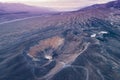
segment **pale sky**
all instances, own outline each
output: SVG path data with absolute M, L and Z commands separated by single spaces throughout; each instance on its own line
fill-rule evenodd
M 98 4 L 105 3 L 110 1 L 114 1 L 112 0 L 0 0 L 0 2 L 16 3 L 22 3 L 34 6 L 47 7 L 55 9 L 61 11 L 70 11 L 75 10 L 79 8 L 80 8 L 94 4 Z

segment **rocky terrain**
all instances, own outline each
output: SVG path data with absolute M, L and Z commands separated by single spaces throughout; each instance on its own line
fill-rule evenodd
M 0 24 L 0 80 L 119 80 L 120 78 L 120 22 L 120 1 L 118 0 L 119 1 L 115 1 L 104 4 L 94 5 L 74 12 L 62 13 L 55 15 L 41 16 L 35 17 L 28 19 L 15 21 L 2 24 Z

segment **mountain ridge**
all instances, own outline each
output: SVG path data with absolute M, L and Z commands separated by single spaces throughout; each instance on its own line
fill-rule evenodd
M 98 5 L 101 7 L 93 7 L 93 6 L 83 10 L 73 12 L 61 13 L 53 15 L 38 17 L 34 17 L 29 19 L 11 22 L 10 23 L 0 24 L 0 79 L 3 80 L 119 80 L 120 78 L 120 37 L 120 14 L 119 16 L 120 11 L 117 7 L 111 8 L 111 6 L 113 7 L 114 2 L 111 2 L 109 6 L 105 7 L 108 3 L 106 4 Z
M 26 12 L 38 13 L 36 12 L 41 13 L 46 13 L 54 11 L 53 10 L 48 8 L 42 7 L 40 7 L 32 6 L 20 3 L 0 3 L 0 8 L 2 11 L 15 12 L 27 11 Z

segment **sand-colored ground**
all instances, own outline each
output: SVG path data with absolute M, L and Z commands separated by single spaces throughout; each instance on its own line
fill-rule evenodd
M 58 48 L 62 43 L 63 45 L 64 39 L 58 36 L 56 36 L 51 38 L 45 39 L 41 41 L 36 45 L 30 48 L 29 53 L 31 56 L 36 57 L 37 53 L 44 50 L 44 49 L 49 48 L 49 47 L 54 49 Z

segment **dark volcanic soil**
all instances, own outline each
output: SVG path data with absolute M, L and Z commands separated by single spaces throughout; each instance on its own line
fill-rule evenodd
M 93 7 L 86 8 L 83 10 L 67 13 L 63 13 L 56 15 L 52 15 L 32 18 L 30 19 L 23 20 L 11 22 L 10 23 L 0 24 L 0 80 L 119 80 L 120 78 L 120 22 L 120 17 L 119 2 L 115 1 L 107 4 L 101 5 L 93 5 L 97 7 Z M 116 5 L 118 6 L 113 6 Z

